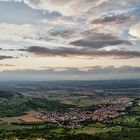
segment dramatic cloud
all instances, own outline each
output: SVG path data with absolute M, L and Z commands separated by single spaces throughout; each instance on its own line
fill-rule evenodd
M 27 49 L 24 49 L 20 51 L 25 51 L 31 53 L 35 54 L 33 55 L 42 56 L 60 56 L 64 57 L 71 56 L 79 56 L 94 57 L 92 58 L 97 57 L 112 57 L 118 59 L 124 59 L 135 58 L 140 57 L 140 52 L 134 51 L 115 50 L 107 51 L 96 50 L 82 49 L 68 48 L 60 47 L 62 48 L 51 49 L 43 47 L 36 46 L 32 46 Z
M 71 44 L 76 46 L 85 47 L 96 49 L 102 48 L 108 46 L 123 45 L 131 45 L 133 44 L 129 41 L 120 39 L 117 37 L 110 34 L 99 33 L 89 32 L 91 31 L 87 32 L 84 33 L 85 37 L 81 39 L 74 41 L 69 44 Z
M 113 74 L 117 73 L 121 73 L 125 74 L 126 71 L 132 72 L 132 79 L 135 72 L 138 75 L 140 60 L 140 19 L 140 0 L 64 0 L 0 0 L 0 59 L 2 63 L 0 66 L 0 71 L 7 70 L 24 69 L 42 69 L 45 71 L 35 71 L 35 73 L 45 73 L 58 74 L 58 78 L 61 72 L 56 73 L 53 67 L 64 67 L 60 70 L 65 69 L 62 73 L 63 74 L 71 73 L 70 78 L 74 75 L 80 75 L 81 77 L 85 74 L 91 74 L 86 78 L 89 79 L 93 73 L 93 80 L 97 73 L 100 75 L 113 71 Z M 101 65 L 101 67 L 91 67 L 83 69 L 76 69 L 79 68 L 89 66 L 94 64 L 97 65 Z M 128 64 L 132 66 L 138 66 L 138 68 L 124 67 L 117 68 L 120 66 Z M 29 71 L 25 70 L 26 75 L 34 73 L 33 70 Z M 50 70 L 46 70 L 43 66 L 50 66 Z M 102 66 L 107 66 L 111 65 L 113 66 L 103 68 Z M 41 78 L 45 78 L 43 74 Z M 12 67 L 12 64 L 17 65 Z M 73 67 L 71 69 L 67 67 Z
M 18 41 L 24 38 L 32 37 L 36 37 L 39 32 L 38 30 L 31 25 L 27 24 L 18 25 L 14 24 L 0 23 L 0 39 L 3 40 L 13 40 Z
M 130 17 L 123 14 L 118 14 L 120 15 L 109 15 L 96 19 L 94 19 L 90 22 L 93 24 L 120 24 L 130 21 Z
M 76 31 L 71 29 L 70 29 L 56 30 L 52 29 L 48 31 L 48 34 L 51 36 L 56 37 L 69 38 L 73 37 L 76 33 Z
M 12 56 L 0 55 L 0 60 L 7 59 L 13 59 L 15 57 Z
M 35 9 L 49 10 L 50 12 L 55 11 L 60 13 L 65 16 L 69 16 L 80 15 L 86 12 L 92 7 L 97 6 L 104 2 L 105 1 L 107 0 L 24 0 L 25 3 L 29 6 Z
M 75 23 L 73 18 L 70 16 L 60 16 L 55 19 L 50 19 L 52 20 L 48 19 L 43 19 L 39 21 L 39 23 L 48 24 L 56 26 L 66 26 L 71 27 L 76 25 L 76 23 Z
M 129 31 L 129 34 L 135 37 L 140 38 L 140 22 L 138 23 L 137 24 L 132 26 Z
M 113 0 L 23 0 L 25 4 L 26 4 L 31 7 L 35 9 L 39 9 L 48 11 L 52 12 L 55 11 L 60 13 L 64 16 L 73 16 L 82 15 L 86 13 L 92 9 L 95 9 L 98 13 L 100 12 L 105 13 L 101 10 L 105 10 L 105 12 L 108 8 L 113 11 L 113 10 L 120 11 L 117 9 L 124 9 L 125 12 L 125 9 L 131 7 L 133 5 L 137 5 L 139 4 L 139 0 L 120 0 L 115 1 Z M 94 13 L 95 12 L 91 13 L 94 14 Z

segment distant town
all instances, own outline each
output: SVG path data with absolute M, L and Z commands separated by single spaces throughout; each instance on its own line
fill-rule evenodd
M 41 113 L 34 113 L 33 116 L 44 121 L 49 122 L 57 122 L 59 123 L 59 127 L 70 128 L 80 128 L 83 126 L 79 123 L 81 122 L 88 121 L 86 120 L 91 120 L 100 122 L 104 122 L 109 120 L 120 116 L 125 115 L 126 111 L 125 110 L 126 108 L 132 106 L 133 101 L 130 98 L 126 97 L 118 97 L 117 99 L 112 101 L 111 105 L 105 106 L 101 106 L 101 108 L 96 110 L 97 111 L 91 112 L 93 111 L 84 111 L 78 108 L 76 109 L 70 109 L 72 110 L 68 113 L 61 114 L 59 113 L 45 113 L 47 112 Z M 64 124 L 66 123 L 63 123 L 67 121 L 68 121 L 67 125 Z
M 53 112 L 34 112 L 36 111 L 27 112 L 27 115 L 17 117 L 11 118 L 13 117 L 7 117 L 3 119 L 5 122 L 12 123 L 23 122 L 21 121 L 28 122 L 50 122 L 57 123 L 57 126 L 61 128 L 70 128 L 74 129 L 77 128 L 81 128 L 83 127 L 83 123 L 84 121 L 103 122 L 103 123 L 106 122 L 110 121 L 110 120 L 126 114 L 127 113 L 126 108 L 132 106 L 133 102 L 134 101 L 130 98 L 125 96 L 117 96 L 119 97 L 112 98 L 112 99 L 108 105 L 101 105 L 94 111 L 88 111 L 85 109 L 78 107 L 80 108 L 70 108 L 70 111 L 68 112 L 63 113 Z

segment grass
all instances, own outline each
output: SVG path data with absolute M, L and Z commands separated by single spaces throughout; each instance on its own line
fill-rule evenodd
M 58 128 L 51 131 L 52 132 L 54 132 L 58 134 L 59 135 L 63 134 L 61 133 L 74 134 L 81 134 L 79 133 L 89 134 L 93 135 L 97 133 L 101 133 L 110 132 L 121 131 L 123 127 L 119 126 L 108 126 L 104 124 L 100 123 L 94 123 L 96 124 L 91 124 L 82 128 L 78 129 L 68 129 Z
M 95 124 L 91 124 L 87 126 L 80 129 L 74 129 L 69 131 L 69 133 L 74 134 L 81 134 L 79 133 L 89 134 L 93 135 L 98 133 L 98 134 L 102 133 L 111 132 L 121 131 L 123 127 L 119 126 L 108 126 L 101 123 L 97 123 Z
M 64 98 L 60 99 L 60 102 L 63 103 L 67 104 L 76 105 L 81 107 L 90 106 L 94 105 L 105 104 L 109 102 L 108 100 L 94 99 L 81 99 L 74 97 L 72 98 Z
M 138 119 L 140 118 L 139 116 L 122 116 L 124 117 L 120 117 L 114 120 L 114 122 L 121 123 L 119 124 L 123 123 L 126 124 L 134 126 L 132 125 L 140 125 L 140 123 Z
M 39 129 L 44 128 L 45 129 L 47 127 L 51 127 L 51 124 L 48 123 L 48 124 L 42 122 L 38 123 L 40 122 L 36 123 L 27 123 L 23 124 L 25 123 L 10 124 L 4 123 L 0 123 L 0 131 L 2 129 L 10 131 L 11 130 L 18 130 L 29 129 L 33 129 L 33 127 L 37 127 Z
M 72 96 L 68 94 L 62 94 L 58 96 L 50 96 L 49 99 L 53 101 L 59 101 L 61 103 L 72 105 L 74 105 L 82 107 L 96 105 L 109 103 L 110 99 L 108 98 L 101 98 L 103 97 L 91 99 L 92 98 L 79 98 L 79 96 L 75 95 L 77 96 Z

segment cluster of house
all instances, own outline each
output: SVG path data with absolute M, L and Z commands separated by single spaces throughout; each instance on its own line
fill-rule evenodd
M 107 106 L 101 108 L 96 110 L 93 114 L 92 116 L 92 120 L 93 120 L 97 121 L 102 122 L 106 120 L 115 118 L 122 115 L 126 115 L 125 114 L 126 107 L 132 106 L 132 102 L 133 103 L 131 99 L 127 97 L 119 97 L 121 98 L 117 98 L 117 99 L 112 101 L 111 105 Z
M 83 122 L 89 120 L 101 122 L 108 121 L 106 120 L 112 119 L 125 114 L 125 110 L 127 106 L 128 107 L 132 105 L 132 102 L 130 98 L 124 97 L 120 97 L 115 100 L 109 105 L 105 106 L 102 106 L 98 109 L 93 112 L 94 111 L 89 111 L 79 109 L 81 108 L 73 109 L 72 111 L 61 114 L 62 113 L 50 112 L 44 112 L 36 114 L 34 114 L 35 117 L 44 121 L 49 122 L 57 122 L 59 125 L 59 127 L 68 128 L 81 128 L 82 126 L 81 122 Z
M 41 119 L 46 122 L 57 122 L 59 127 L 68 128 L 80 128 L 83 126 L 79 123 L 86 120 L 90 120 L 92 116 L 92 112 L 90 111 L 81 111 L 81 110 L 77 108 L 78 109 L 73 109 L 73 111 L 66 113 L 60 114 L 62 113 L 51 112 L 47 113 L 43 112 L 39 114 L 35 114 L 37 115 L 33 114 L 35 115 L 36 118 Z

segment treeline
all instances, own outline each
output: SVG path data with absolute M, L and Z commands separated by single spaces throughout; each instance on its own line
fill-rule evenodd
M 69 108 L 71 108 L 75 107 L 74 105 L 70 105 L 64 104 L 56 101 L 52 101 L 45 99 L 37 98 L 33 98 L 27 101 L 29 102 L 26 102 L 26 105 L 29 106 L 34 110 L 36 110 L 36 111 L 41 109 L 42 110 L 54 112 L 57 112 L 62 113 L 67 112 Z
M 34 110 L 37 111 L 43 110 L 44 111 L 61 112 L 61 113 L 69 111 L 69 108 L 76 107 L 73 105 L 68 105 L 61 103 L 60 103 L 56 101 L 51 101 L 46 99 L 36 98 L 30 98 L 30 99 L 20 96 L 20 94 L 16 95 L 17 96 L 10 97 L 13 94 L 9 94 L 8 96 L 8 93 L 4 95 L 7 97 L 9 97 L 11 98 L 0 98 L 0 117 L 11 117 L 20 116 L 24 114 L 25 112 Z M 3 94 L 5 93 L 1 94 L 1 97 Z

